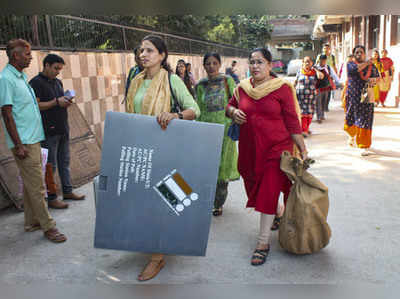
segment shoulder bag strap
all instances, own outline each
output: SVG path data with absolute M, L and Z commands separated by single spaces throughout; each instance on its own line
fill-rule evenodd
M 168 72 L 168 76 L 169 84 L 171 95 L 173 99 L 173 106 L 171 110 L 176 113 L 182 112 L 182 109 L 176 97 L 172 88 L 171 81 L 171 74 L 172 73 Z
M 227 95 L 228 95 L 228 101 L 232 96 L 230 92 L 229 86 L 227 81 L 227 77 L 225 75 L 224 77 L 224 83 Z

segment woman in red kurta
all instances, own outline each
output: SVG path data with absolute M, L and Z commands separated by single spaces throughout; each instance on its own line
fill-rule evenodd
M 388 56 L 387 58 L 388 51 L 384 48 L 381 52 L 382 57 L 381 60 L 383 67 L 382 78 L 379 82 L 379 88 L 380 92 L 379 99 L 381 103 L 382 106 L 385 107 L 385 101 L 388 93 L 389 93 L 393 79 L 394 75 L 394 64 L 392 60 Z
M 251 265 L 260 265 L 264 263 L 269 251 L 269 244 L 270 228 L 277 210 L 279 196 L 282 191 L 287 199 L 291 184 L 287 177 L 280 169 L 280 157 L 283 151 L 293 152 L 295 143 L 300 150 L 303 160 L 307 155 L 299 119 L 299 109 L 294 88 L 289 82 L 271 75 L 271 64 L 272 58 L 270 52 L 263 48 L 254 49 L 249 58 L 251 78 L 241 81 L 237 88 L 226 109 L 226 114 L 240 125 L 238 169 L 244 180 L 246 192 L 248 197 L 247 207 L 253 208 L 261 214 L 260 221 L 260 230 L 257 246 L 252 258 Z

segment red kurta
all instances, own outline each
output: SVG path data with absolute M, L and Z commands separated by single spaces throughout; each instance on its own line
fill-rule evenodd
M 289 193 L 291 184 L 287 177 L 280 169 L 280 156 L 283 151 L 288 151 L 292 152 L 294 145 L 290 134 L 301 134 L 302 132 L 298 118 L 295 110 L 294 101 L 291 89 L 287 84 L 266 96 L 258 100 L 253 99 L 240 87 L 239 92 L 240 99 L 239 104 L 234 95 L 231 99 L 227 107 L 232 106 L 240 109 L 247 115 L 247 122 L 240 127 L 239 148 L 238 169 L 242 177 L 243 177 L 248 198 L 247 207 L 251 207 L 260 212 L 272 215 L 276 213 L 279 196 L 281 190 L 285 195 L 285 200 Z

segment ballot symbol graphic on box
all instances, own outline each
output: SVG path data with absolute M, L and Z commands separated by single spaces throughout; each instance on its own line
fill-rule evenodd
M 153 188 L 158 194 L 165 203 L 179 216 L 187 208 L 193 203 L 191 202 L 198 200 L 198 194 L 193 192 L 192 188 L 189 185 L 177 171 L 175 168 L 173 171 L 156 184 Z

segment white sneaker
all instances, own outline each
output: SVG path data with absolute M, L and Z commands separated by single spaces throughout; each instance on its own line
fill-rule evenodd
M 353 137 L 349 137 L 348 140 L 348 145 L 351 147 L 355 147 L 356 145 L 355 138 Z
M 368 156 L 372 154 L 374 154 L 368 149 L 370 148 L 366 148 L 361 152 L 361 156 Z

